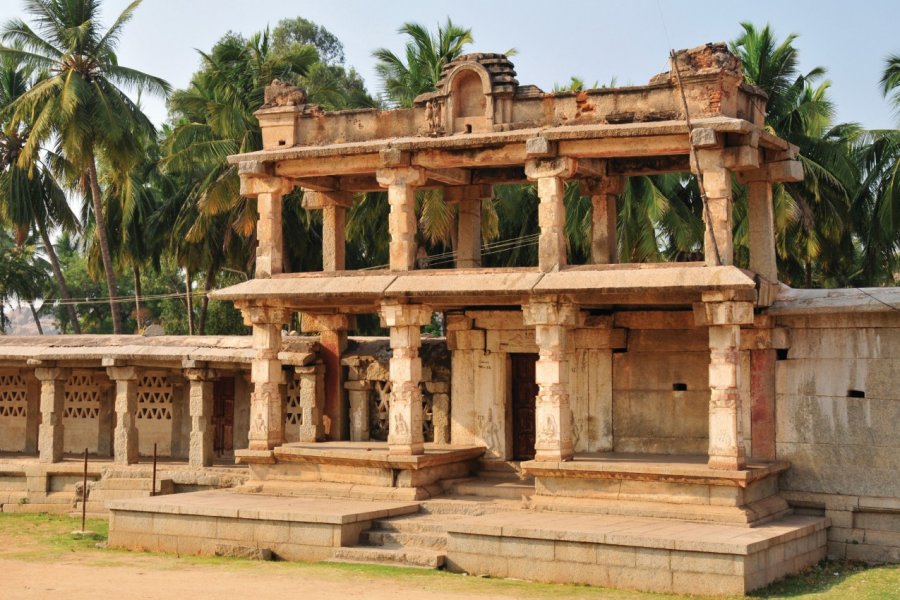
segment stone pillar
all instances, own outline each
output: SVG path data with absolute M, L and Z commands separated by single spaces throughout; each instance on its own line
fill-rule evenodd
M 323 271 L 329 272 L 345 270 L 345 230 L 346 208 L 340 205 L 333 204 L 324 206 L 322 210 L 323 222 Z
M 138 463 L 138 431 L 136 425 L 138 402 L 137 390 L 140 378 L 140 373 L 138 369 L 132 366 L 109 366 L 106 373 L 116 384 L 115 408 L 116 416 L 116 424 L 114 432 L 114 463 L 120 465 L 126 465 Z
M 100 400 L 97 455 L 104 457 L 113 457 L 114 451 L 114 444 L 113 444 L 115 421 L 115 391 L 113 382 L 98 377 L 100 386 Z
M 710 214 L 703 208 L 703 217 L 705 224 L 704 247 L 705 261 L 708 266 L 725 265 L 733 265 L 732 199 L 732 179 L 731 172 L 726 166 L 726 157 L 723 149 L 696 150 L 698 164 L 701 170 Z
M 257 209 L 259 216 L 257 224 L 256 278 L 267 278 L 283 271 L 283 242 L 282 197 L 292 191 L 293 185 L 290 180 L 268 175 L 264 163 L 242 163 L 239 167 L 241 174 L 241 196 L 257 198 Z
M 382 326 L 390 328 L 390 342 L 392 353 L 390 364 L 391 389 L 389 419 L 389 432 L 388 443 L 391 454 L 406 455 L 424 454 L 423 418 L 422 396 L 420 388 L 422 365 L 419 353 L 421 343 L 420 328 L 431 321 L 432 309 L 424 305 L 401 304 L 394 301 L 384 301 L 381 307 Z
M 777 264 L 775 246 L 772 183 L 766 179 L 758 179 L 752 177 L 748 182 L 748 205 L 750 257 L 749 268 L 764 278 L 772 282 L 778 281 Z
M 740 344 L 741 324 L 753 324 L 753 303 L 734 301 L 732 295 L 727 292 L 705 292 L 703 296 L 704 303 L 695 307 L 699 322 L 708 325 L 710 353 L 709 380 L 710 392 L 709 419 L 709 453 L 708 463 L 711 468 L 727 470 L 744 469 L 746 464 L 741 410 L 742 402 L 740 390 Z
M 63 417 L 65 393 L 65 383 L 71 372 L 67 369 L 52 367 L 41 367 L 35 369 L 35 375 L 41 384 L 40 406 L 41 416 L 38 438 L 39 462 L 44 463 L 55 463 L 62 461 L 64 446 L 64 432 Z
M 189 452 L 189 465 L 194 468 L 199 468 L 212 466 L 214 455 L 214 431 L 210 421 L 213 411 L 213 396 L 215 373 L 207 369 L 205 365 L 186 368 L 184 373 L 189 382 L 189 405 L 191 421 L 191 426 Z
M 565 266 L 567 262 L 565 227 L 566 215 L 564 203 L 565 180 L 574 176 L 577 164 L 573 159 L 562 157 L 557 158 L 531 159 L 526 161 L 525 174 L 531 180 L 536 181 L 539 199 L 538 218 L 540 230 L 539 245 L 539 268 L 541 272 L 556 271 Z
M 417 249 L 416 233 L 417 229 L 417 221 L 415 212 L 416 200 L 416 187 L 425 183 L 426 177 L 423 169 L 412 167 L 381 168 L 377 172 L 377 180 L 380 185 L 388 188 L 388 199 L 390 207 L 389 228 L 391 238 L 390 245 L 390 270 L 395 271 L 408 271 L 414 269 Z
M 568 461 L 574 456 L 569 384 L 570 341 L 569 336 L 571 329 L 579 324 L 580 312 L 575 304 L 553 297 L 534 299 L 523 308 L 525 325 L 534 326 L 539 353 L 535 377 L 538 389 L 535 405 L 536 431 L 535 461 Z
M 608 264 L 618 262 L 617 245 L 617 196 L 622 193 L 624 183 L 622 177 L 604 177 L 600 178 L 583 179 L 580 183 L 582 195 L 590 197 L 592 206 L 592 223 L 591 264 Z
M 27 402 L 24 452 L 27 454 L 34 454 L 39 452 L 39 434 L 41 418 L 41 406 L 42 384 L 32 373 L 25 372 L 24 376 L 26 383 L 26 394 Z
M 347 402 L 345 397 L 343 368 L 341 362 L 343 352 L 346 350 L 348 331 L 355 328 L 355 319 L 352 315 L 342 314 L 320 314 L 304 313 L 301 325 L 304 332 L 319 332 L 320 350 L 319 354 L 325 367 L 324 382 L 324 412 L 331 422 L 330 431 L 326 432 L 328 440 L 349 440 L 350 426 Z
M 290 312 L 280 307 L 250 306 L 241 308 L 244 315 L 245 323 L 253 327 L 253 343 L 256 354 L 253 360 L 251 370 L 251 380 L 253 384 L 253 391 L 251 395 L 249 445 L 249 450 L 270 450 L 282 444 L 284 439 L 284 400 L 282 386 L 285 382 L 282 364 L 277 355 L 281 349 L 281 337 L 282 325 L 290 319 Z
M 775 377 L 778 347 L 786 347 L 788 343 L 784 330 L 775 330 L 775 317 L 768 315 L 757 315 L 754 320 L 754 333 L 758 342 L 749 348 L 750 361 L 750 423 L 751 453 L 754 458 L 770 461 L 776 460 L 776 427 L 775 418 L 776 396 L 776 384 Z M 747 347 L 746 341 L 743 345 Z

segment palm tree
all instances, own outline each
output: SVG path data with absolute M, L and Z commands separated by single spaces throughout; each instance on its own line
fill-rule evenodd
M 10 20 L 3 28 L 0 38 L 10 46 L 0 47 L 0 55 L 16 58 L 37 71 L 46 71 L 50 74 L 11 104 L 14 123 L 30 123 L 31 133 L 20 159 L 25 167 L 38 147 L 52 138 L 56 139 L 59 151 L 67 160 L 69 180 L 90 195 L 110 301 L 115 334 L 122 331 L 121 316 L 115 301 L 118 293 L 108 239 L 99 178 L 97 172 L 97 159 L 102 158 L 114 171 L 127 172 L 140 154 L 139 134 L 154 131 L 153 125 L 123 89 L 135 88 L 162 95 L 169 93 L 169 85 L 160 78 L 120 65 L 116 59 L 115 48 L 125 26 L 131 19 L 141 0 L 133 1 L 105 32 L 100 25 L 100 0 L 26 0 L 25 9 L 36 21 L 37 31 L 21 19 Z
M 434 36 L 421 24 L 406 22 L 398 31 L 412 38 L 407 43 L 405 49 L 405 60 L 386 48 L 381 48 L 374 51 L 373 56 L 378 61 L 375 68 L 376 72 L 382 80 L 384 94 L 391 103 L 401 107 L 411 107 L 416 96 L 435 90 L 443 66 L 461 54 L 464 47 L 474 41 L 471 30 L 456 26 L 449 18 L 444 26 L 438 26 L 437 32 Z
M 8 321 L 5 312 L 5 306 L 12 300 L 24 301 L 29 305 L 39 331 L 42 332 L 41 325 L 36 311 L 34 307 L 34 300 L 41 296 L 44 283 L 47 279 L 47 264 L 35 255 L 34 248 L 29 246 L 15 245 L 4 230 L 0 230 L 0 333 L 5 332 L 5 328 Z
M 41 239 L 44 251 L 49 261 L 61 296 L 64 301 L 75 334 L 81 333 L 76 310 L 57 255 L 49 236 L 49 227 L 58 226 L 69 231 L 77 230 L 78 222 L 68 205 L 64 193 L 41 157 L 41 151 L 35 148 L 36 156 L 29 158 L 30 168 L 23 167 L 19 161 L 30 132 L 28 127 L 7 121 L 0 132 L 0 209 L 16 229 L 19 240 L 33 227 Z M 9 106 L 26 92 L 32 81 L 31 70 L 12 57 L 0 58 L 0 110 Z
M 847 257 L 853 255 L 850 207 L 859 176 L 852 153 L 853 144 L 860 134 L 860 128 L 853 124 L 833 124 L 834 108 L 827 96 L 829 81 L 821 81 L 825 68 L 817 67 L 804 74 L 798 72 L 798 51 L 794 45 L 796 34 L 789 35 L 780 42 L 769 25 L 760 29 L 744 21 L 741 35 L 731 43 L 731 50 L 742 59 L 745 79 L 768 94 L 765 123 L 769 130 L 799 147 L 799 159 L 803 164 L 806 176 L 803 182 L 774 186 L 775 213 L 782 217 L 776 240 L 782 278 L 789 282 L 801 282 L 810 288 L 818 279 L 821 284 L 847 270 Z

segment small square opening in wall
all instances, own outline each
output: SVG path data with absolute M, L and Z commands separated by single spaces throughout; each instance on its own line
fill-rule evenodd
M 787 360 L 788 358 L 788 349 L 784 348 L 785 349 L 776 349 L 776 360 L 780 361 Z
M 672 387 L 673 391 L 687 391 L 688 388 L 686 383 L 678 382 L 674 383 Z
M 847 396 L 851 398 L 865 398 L 866 396 L 864 391 L 862 390 L 851 389 L 847 391 Z

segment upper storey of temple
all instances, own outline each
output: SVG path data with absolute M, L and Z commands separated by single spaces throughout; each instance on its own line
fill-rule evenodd
M 306 95 L 301 90 L 281 84 L 271 88 L 266 105 L 257 113 L 263 132 L 264 150 L 317 147 L 394 140 L 398 138 L 432 138 L 431 146 L 441 146 L 433 138 L 459 137 L 468 134 L 486 134 L 548 128 L 671 122 L 685 120 L 685 105 L 678 88 L 678 74 L 683 84 L 689 117 L 699 121 L 715 117 L 729 117 L 759 126 L 765 113 L 766 94 L 744 82 L 740 61 L 722 44 L 710 44 L 676 54 L 679 73 L 673 68 L 652 78 L 648 85 L 567 92 L 545 93 L 534 85 L 519 85 L 513 64 L 505 55 L 484 53 L 462 55 L 444 66 L 436 91 L 418 96 L 412 108 L 387 110 L 370 109 L 323 112 L 318 106 L 306 103 Z M 484 138 L 469 140 L 476 143 Z

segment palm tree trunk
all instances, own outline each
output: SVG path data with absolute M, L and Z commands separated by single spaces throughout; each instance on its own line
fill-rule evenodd
M 200 314 L 198 328 L 199 335 L 206 335 L 205 330 L 209 299 L 208 295 L 215 284 L 216 274 L 217 269 L 211 264 L 208 269 L 204 287 L 205 292 L 201 300 Z
M 134 282 L 134 288 L 136 308 L 136 320 L 138 333 L 140 333 L 142 329 L 143 323 L 141 312 L 141 307 L 142 287 L 140 271 L 136 262 L 132 261 L 133 276 Z
M 58 257 L 52 244 L 46 229 L 46 224 L 39 218 L 35 215 L 35 224 L 41 238 L 44 248 L 49 260 L 63 300 L 66 304 L 66 308 L 70 321 L 72 325 L 73 333 L 77 335 L 81 334 L 81 330 L 75 306 L 72 302 L 72 298 L 59 262 Z
M 194 325 L 193 304 L 191 284 L 192 275 L 191 274 L 190 268 L 186 267 L 186 294 L 188 318 L 188 335 L 194 335 Z
M 44 335 L 44 332 L 37 311 L 34 306 L 33 302 L 28 302 L 34 320 L 38 330 L 39 335 Z
M 101 195 L 95 161 L 92 154 L 88 163 L 89 172 L 89 181 L 91 189 L 92 201 L 102 259 L 110 300 L 109 300 L 113 324 L 113 333 L 122 334 L 122 327 L 121 316 L 117 301 L 118 293 L 107 236 L 106 224 L 101 201 Z

